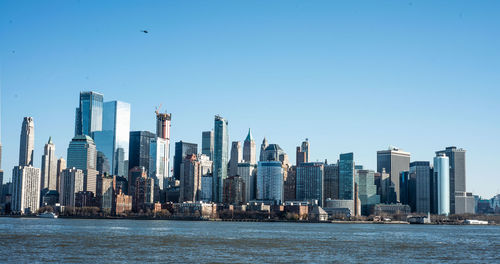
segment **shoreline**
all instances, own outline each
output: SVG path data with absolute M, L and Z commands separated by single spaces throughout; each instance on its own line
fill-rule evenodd
M 445 222 L 447 223 L 438 222 L 422 224 L 412 224 L 406 221 L 389 221 L 385 222 L 379 221 L 363 221 L 353 220 L 354 221 L 345 220 L 312 221 L 286 220 L 262 219 L 219 219 L 221 218 L 213 219 L 200 219 L 176 217 L 163 218 L 161 217 L 146 217 L 142 216 L 132 217 L 94 216 L 58 216 L 58 219 L 69 219 L 92 220 L 153 220 L 176 221 L 186 221 L 209 222 L 243 222 L 266 223 L 297 223 L 320 224 L 378 224 L 401 225 L 442 225 L 465 226 L 476 226 L 476 225 L 466 224 L 458 222 Z M 28 216 L 24 215 L 0 215 L 3 218 L 26 218 L 49 219 L 51 218 L 43 218 L 33 215 Z M 492 223 L 484 225 L 477 225 L 479 226 L 500 226 L 500 224 Z

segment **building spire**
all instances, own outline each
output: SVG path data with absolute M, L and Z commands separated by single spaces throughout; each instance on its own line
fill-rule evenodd
M 249 128 L 248 134 L 245 140 L 246 141 L 253 141 L 253 139 L 254 141 L 253 136 L 251 132 L 251 129 Z
M 52 139 L 50 135 L 49 137 L 48 144 L 52 144 Z

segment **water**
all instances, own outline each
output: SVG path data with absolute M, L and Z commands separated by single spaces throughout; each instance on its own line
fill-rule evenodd
M 313 262 L 317 263 L 332 262 L 353 262 L 372 263 L 376 262 L 409 263 L 419 262 L 480 263 L 500 263 L 500 226 L 432 226 L 410 225 L 273 223 L 221 222 L 159 221 L 137 220 L 93 220 L 14 218 L 0 218 L 0 261 L 14 263 L 25 262 L 79 262 L 98 263 L 129 262 L 183 262 L 187 263 L 222 262 L 254 263 L 271 262 Z

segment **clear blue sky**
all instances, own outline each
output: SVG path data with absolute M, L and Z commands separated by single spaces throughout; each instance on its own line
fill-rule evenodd
M 18 161 L 19 135 L 23 116 L 33 116 L 35 121 L 35 165 L 40 167 L 44 144 L 52 135 L 58 156 L 66 157 L 66 149 L 74 132 L 74 113 L 80 90 L 94 90 L 103 93 L 106 100 L 121 100 L 132 104 L 131 129 L 154 131 L 154 108 L 161 103 L 172 115 L 172 140 L 201 143 L 201 131 L 213 128 L 213 115 L 219 114 L 229 119 L 230 140 L 243 140 L 250 126 L 259 146 L 264 136 L 272 143 L 277 143 L 295 160 L 295 148 L 305 137 L 310 139 L 312 159 L 335 161 L 342 152 L 354 152 L 357 163 L 376 170 L 376 151 L 395 145 L 412 153 L 412 160 L 432 160 L 435 151 L 454 144 L 467 150 L 467 190 L 488 197 L 500 192 L 500 174 L 497 167 L 500 162 L 500 1 L 135 1 L 0 1 L 0 73 L 2 121 L 3 168 L 9 181 L 12 168 Z M 140 33 L 145 28 L 150 34 Z

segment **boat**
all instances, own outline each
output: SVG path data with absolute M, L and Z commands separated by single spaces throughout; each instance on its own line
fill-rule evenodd
M 489 224 L 488 221 L 475 220 L 469 219 L 471 220 L 466 220 L 465 219 L 464 224 L 473 225 L 487 225 Z
M 45 212 L 41 214 L 36 215 L 38 216 L 36 217 L 45 218 L 50 218 L 54 219 L 59 217 L 54 213 L 52 212 Z

